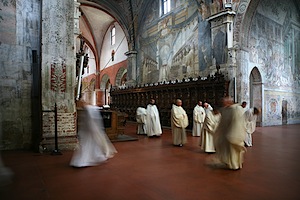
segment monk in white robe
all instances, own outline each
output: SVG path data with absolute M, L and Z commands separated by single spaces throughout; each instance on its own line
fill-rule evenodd
M 147 111 L 146 109 L 142 107 L 138 107 L 136 113 L 136 120 L 138 125 L 137 126 L 137 134 L 146 134 L 147 126 L 146 127 L 147 119 Z
M 256 107 L 248 109 L 244 114 L 245 122 L 246 133 L 245 140 L 245 142 L 244 140 L 246 146 L 249 147 L 253 146 L 252 145 L 252 135 L 254 132 L 256 128 L 256 124 L 258 113 L 259 115 L 259 111 Z
M 224 98 L 223 103 L 224 107 L 221 110 L 221 119 L 219 125 L 216 130 L 214 140 L 215 140 L 216 156 L 215 164 L 220 165 L 220 164 L 224 167 L 235 170 L 241 169 L 246 149 L 244 145 L 245 135 L 245 127 L 243 118 L 243 114 L 242 107 L 237 104 L 233 104 L 232 98 Z
M 149 104 L 147 106 L 147 118 L 146 122 L 147 132 L 148 137 L 156 136 L 160 136 L 162 134 L 162 130 L 160 121 L 159 112 L 156 105 L 155 104 L 155 100 L 153 99 L 151 99 Z
M 212 153 L 216 152 L 215 150 L 214 139 L 214 135 L 219 123 L 221 116 L 221 115 L 218 110 L 214 109 L 213 111 L 208 110 L 206 114 L 206 115 L 202 131 L 201 144 L 201 149 L 206 152 L 208 153 Z
M 79 125 L 78 128 L 79 144 L 79 148 L 75 150 L 75 151 L 71 160 L 70 165 L 74 167 L 80 167 L 95 166 L 100 164 L 110 158 L 112 158 L 117 151 L 109 139 L 105 132 L 105 127 L 104 129 L 103 120 L 100 111 L 98 107 L 85 104 L 82 110 L 78 111 L 78 121 Z
M 246 100 L 245 102 L 244 100 L 241 104 L 241 106 L 243 109 L 242 108 L 243 112 L 244 113 L 249 109 L 246 108 L 247 104 Z
M 201 131 L 203 127 L 203 125 L 205 118 L 205 111 L 202 105 L 202 101 L 199 101 L 197 105 L 194 107 L 193 114 L 193 125 L 192 136 L 201 136 Z
M 171 123 L 172 133 L 173 143 L 175 146 L 179 146 L 181 147 L 187 142 L 186 133 L 186 129 L 185 129 L 188 125 L 188 117 L 185 110 L 182 107 L 182 101 L 179 99 L 176 100 L 176 105 L 173 104 L 172 106 L 171 113 Z

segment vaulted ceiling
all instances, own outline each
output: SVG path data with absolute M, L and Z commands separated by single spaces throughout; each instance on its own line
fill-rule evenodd
M 80 21 L 80 29 L 82 37 L 84 37 L 86 41 L 94 53 L 96 58 L 99 59 L 101 48 L 103 41 L 105 35 L 111 24 L 115 21 L 119 23 L 123 30 L 128 41 L 134 43 L 134 34 L 136 31 L 137 27 L 133 27 L 136 23 L 137 17 L 141 18 L 141 16 L 147 8 L 147 5 L 153 1 L 146 0 L 83 0 L 76 0 L 81 4 L 80 7 L 81 14 Z
M 99 5 L 85 1 L 81 1 L 80 9 L 81 13 L 81 16 L 79 21 L 80 25 L 80 29 L 81 35 L 94 53 L 96 60 L 99 61 L 100 53 L 104 37 L 109 27 L 115 20 L 113 17 L 104 11 L 103 11 Z

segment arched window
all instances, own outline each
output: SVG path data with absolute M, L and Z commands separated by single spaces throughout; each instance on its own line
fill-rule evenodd
M 171 0 L 162 0 L 162 14 L 164 15 L 170 12 L 171 10 Z
M 115 36 L 116 32 L 115 27 L 114 25 L 111 30 L 111 45 L 114 45 L 115 44 L 115 40 L 116 34 Z

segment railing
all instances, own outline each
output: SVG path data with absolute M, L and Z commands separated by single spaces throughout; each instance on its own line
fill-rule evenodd
M 54 112 L 54 116 L 55 128 L 55 148 L 52 152 L 51 155 L 62 155 L 62 154 L 58 148 L 58 136 L 57 123 L 58 119 L 57 121 L 57 105 L 55 102 L 54 110 L 43 110 L 43 112 Z

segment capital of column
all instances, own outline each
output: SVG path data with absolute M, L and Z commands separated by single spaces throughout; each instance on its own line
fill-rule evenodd
M 130 51 L 125 52 L 125 55 L 129 57 L 136 56 L 137 52 L 138 51 L 132 50 Z

